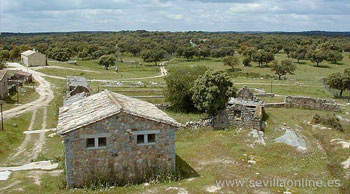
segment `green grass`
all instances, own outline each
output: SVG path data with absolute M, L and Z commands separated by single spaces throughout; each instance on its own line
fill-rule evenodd
M 46 74 L 64 77 L 71 76 L 83 76 L 89 79 L 95 79 L 114 80 L 132 78 L 147 77 L 160 75 L 160 71 L 159 67 L 152 64 L 147 64 L 139 65 L 137 62 L 137 65 L 126 63 L 120 63 L 116 65 L 119 67 L 119 73 L 116 73 L 113 66 L 108 69 L 110 70 L 105 70 L 103 66 L 98 65 L 97 60 L 78 60 L 78 65 L 69 64 L 65 63 L 54 62 L 50 62 L 49 65 L 53 66 L 57 66 L 73 68 L 79 70 L 84 70 L 97 71 L 95 72 L 88 72 L 68 70 L 52 68 L 40 69 L 36 71 L 38 71 Z M 132 57 L 128 57 L 129 60 L 136 59 Z
M 18 98 L 19 100 L 19 104 L 25 104 L 33 101 L 39 98 L 39 94 L 30 87 L 24 87 L 19 89 L 19 94 Z M 17 101 L 17 94 L 14 94 L 5 99 L 4 100 L 3 110 L 8 110 L 14 108 L 18 106 Z
M 169 187 L 185 188 L 189 193 L 206 193 L 206 187 L 215 185 L 215 180 L 228 179 L 270 179 L 274 177 L 294 179 L 306 178 L 316 180 L 324 180 L 338 179 L 344 182 L 345 171 L 341 169 L 340 163 L 350 156 L 350 149 L 342 149 L 338 146 L 330 143 L 331 139 L 341 138 L 345 140 L 350 140 L 350 124 L 342 121 L 345 132 L 341 133 L 335 130 L 313 130 L 307 123 L 315 113 L 323 115 L 328 113 L 321 111 L 294 109 L 282 109 L 266 109 L 267 115 L 267 126 L 265 133 L 267 146 L 258 145 L 250 146 L 252 139 L 248 136 L 249 130 L 239 131 L 233 128 L 225 130 L 216 130 L 209 128 L 178 130 L 176 140 L 176 153 L 180 158 L 197 172 L 199 176 L 192 179 L 184 179 L 174 182 L 159 183 L 144 187 L 144 185 L 132 185 L 105 190 L 76 189 L 73 193 L 140 193 L 145 192 L 166 193 L 178 193 L 178 190 L 169 190 Z M 270 83 L 273 83 L 272 92 L 282 95 L 297 95 L 324 98 L 332 98 L 331 94 L 322 86 L 321 79 L 333 72 L 341 72 L 350 65 L 347 53 L 341 65 L 335 65 L 324 62 L 320 65 L 330 67 L 328 68 L 315 67 L 310 61 L 302 61 L 306 64 L 297 64 L 298 68 L 296 75 L 287 76 L 287 80 L 275 80 L 265 75 L 272 75 L 271 68 L 257 68 L 253 62 L 252 67 L 237 66 L 237 71 L 233 72 L 227 67 L 223 66 L 220 59 L 211 59 L 196 61 L 187 61 L 181 58 L 177 58 L 168 65 L 167 69 L 171 72 L 172 67 L 178 65 L 201 65 L 227 72 L 235 83 L 237 88 L 241 88 L 245 82 L 254 83 L 248 87 L 262 89 L 269 93 L 271 89 Z M 74 191 L 60 188 L 64 176 L 56 177 L 44 175 L 40 186 L 33 183 L 32 179 L 27 177 L 29 172 L 16 172 L 10 180 L 0 183 L 0 188 L 18 179 L 22 182 L 15 188 L 23 188 L 26 193 L 70 193 Z M 310 150 L 306 153 L 299 153 L 292 147 L 278 143 L 273 140 L 285 133 L 279 129 L 283 123 L 292 128 L 297 130 L 306 140 Z M 106 87 L 102 84 L 92 83 L 93 89 L 96 93 L 98 87 L 102 90 L 106 88 L 130 96 L 161 95 L 162 88 L 150 86 L 149 82 L 154 81 L 164 84 L 164 78 L 141 80 L 147 82 L 145 88 L 121 87 Z M 48 128 L 55 127 L 57 122 L 58 110 L 65 95 L 65 80 L 46 78 L 51 83 L 55 94 L 55 98 L 48 108 Z M 48 137 L 42 153 L 38 158 L 59 160 L 63 152 L 62 137 Z M 125 69 L 129 71 L 129 76 L 151 76 L 159 73 L 159 68 L 154 66 L 154 72 L 150 70 L 153 66 L 136 68 L 129 64 L 125 64 Z M 167 113 L 179 122 L 183 123 L 193 120 L 205 119 L 208 115 L 192 113 L 188 114 L 166 110 Z M 285 191 L 285 188 L 250 189 L 245 187 L 228 188 L 224 186 L 219 192 L 225 193 L 231 191 L 239 193 L 251 193 L 258 190 L 276 193 Z M 342 193 L 339 188 L 291 188 L 293 193 Z M 78 61 L 79 66 L 64 64 L 57 64 L 61 66 L 83 69 L 96 70 L 101 72 L 105 71 L 93 61 Z M 111 70 L 101 74 L 92 75 L 84 73 L 88 78 L 101 77 L 105 79 L 114 79 L 114 72 Z M 72 73 L 81 73 L 66 70 L 42 69 L 51 75 L 57 75 L 61 76 Z M 280 102 L 284 100 L 284 96 L 272 98 L 261 98 L 268 102 Z M 345 112 L 350 112 L 350 107 L 342 107 L 346 110 L 338 114 L 349 120 L 350 118 Z M 257 165 L 248 165 L 248 156 L 255 156 Z M 145 100 L 155 103 L 161 103 L 164 99 L 152 98 L 145 98 Z M 277 59 L 287 58 L 282 54 L 278 54 Z M 318 145 L 322 145 L 326 152 L 319 149 Z M 129 57 L 124 59 L 137 60 L 138 58 Z M 8 192 L 12 193 L 16 191 L 9 188 Z M 39 126 L 40 119 L 34 124 Z M 21 137 L 17 137 L 18 141 L 21 142 Z M 293 84 L 291 85 L 277 85 L 279 84 Z M 10 150 L 17 146 L 11 146 Z M 2 136 L 0 131 L 0 141 Z
M 12 119 L 5 120 L 4 125 L 4 131 L 0 131 L 0 140 L 1 144 L 0 149 L 0 163 L 4 162 L 7 157 L 12 153 L 14 152 L 16 148 L 20 145 L 24 138 L 23 130 L 24 132 L 28 129 L 32 114 L 33 113 L 29 112 L 21 115 L 20 116 L 11 118 Z

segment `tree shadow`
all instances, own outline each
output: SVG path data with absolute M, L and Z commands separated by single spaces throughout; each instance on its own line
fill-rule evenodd
M 13 99 L 9 96 L 10 97 L 8 97 L 2 100 L 7 104 L 13 104 L 17 103 L 17 101 Z M 13 93 L 12 95 L 14 95 Z
M 241 72 L 243 70 L 240 68 L 233 68 L 235 69 L 230 68 L 230 69 L 225 70 L 229 73 L 237 72 Z
M 192 178 L 193 177 L 198 177 L 200 176 L 187 162 L 183 160 L 180 156 L 176 155 L 176 170 L 180 179 Z

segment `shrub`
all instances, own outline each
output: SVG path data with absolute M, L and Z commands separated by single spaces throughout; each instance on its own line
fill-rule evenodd
M 332 128 L 342 132 L 344 132 L 344 130 L 339 120 L 335 115 L 331 115 L 321 116 L 317 114 L 315 114 L 312 119 L 311 122 L 311 124 L 321 124 L 330 128 Z
M 233 86 L 233 84 L 227 74 L 212 70 L 208 70 L 205 74 L 201 76 L 196 80 L 192 89 L 193 94 L 192 99 L 196 108 L 201 111 L 208 113 L 210 115 L 216 115 L 218 111 L 224 109 L 230 97 L 234 96 L 235 92 Z
M 165 79 L 167 86 L 164 92 L 165 97 L 165 101 L 169 102 L 174 109 L 182 111 L 189 112 L 197 110 L 193 103 L 192 97 L 193 93 L 191 89 L 193 86 L 195 80 L 200 76 L 204 74 L 207 69 L 205 66 L 196 66 L 192 67 L 186 66 L 182 67 L 178 66 L 180 67 L 173 68 Z

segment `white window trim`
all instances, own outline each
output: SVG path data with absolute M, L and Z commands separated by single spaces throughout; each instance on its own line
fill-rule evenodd
M 151 130 L 147 131 L 134 131 L 133 134 L 135 135 L 135 139 L 136 145 L 141 146 L 148 145 L 152 145 L 156 144 L 158 139 L 157 137 L 160 132 L 160 130 Z M 155 140 L 155 142 L 153 142 L 149 143 L 148 140 L 148 135 L 150 134 L 154 134 L 156 135 Z M 144 135 L 144 143 L 142 143 L 138 144 L 137 141 L 137 136 L 140 135 Z

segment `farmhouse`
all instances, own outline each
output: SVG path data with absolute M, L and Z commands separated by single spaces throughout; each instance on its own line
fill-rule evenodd
M 76 94 L 83 93 L 89 94 L 91 93 L 91 89 L 90 85 L 88 81 L 85 77 L 72 76 L 68 76 L 67 79 L 67 91 L 68 97 Z
M 47 60 L 45 55 L 39 52 L 34 49 L 33 50 L 29 50 L 21 53 L 21 62 L 29 67 L 42 66 L 46 66 L 47 64 Z
M 67 183 L 71 186 L 80 187 L 89 181 L 100 180 L 111 180 L 124 183 L 138 181 L 143 178 L 151 176 L 156 172 L 172 172 L 175 168 L 175 130 L 181 125 L 159 109 L 153 104 L 105 90 L 97 94 L 87 97 L 61 108 L 59 112 L 59 119 L 57 129 L 59 134 L 64 137 L 66 173 Z
M 32 83 L 33 81 L 32 74 L 27 72 L 21 71 L 17 71 L 13 73 L 15 74 L 10 78 L 13 80 L 17 80 L 28 83 Z
M 1 99 L 5 99 L 9 95 L 8 88 L 8 79 L 7 70 L 0 70 L 0 97 Z
M 232 126 L 243 128 L 251 128 L 259 130 L 264 130 L 263 115 L 264 117 L 264 102 L 258 100 L 254 94 L 245 86 L 237 93 L 237 98 L 231 98 L 228 103 L 226 109 L 221 111 L 214 117 L 213 122 L 213 126 L 216 128 L 224 128 Z

